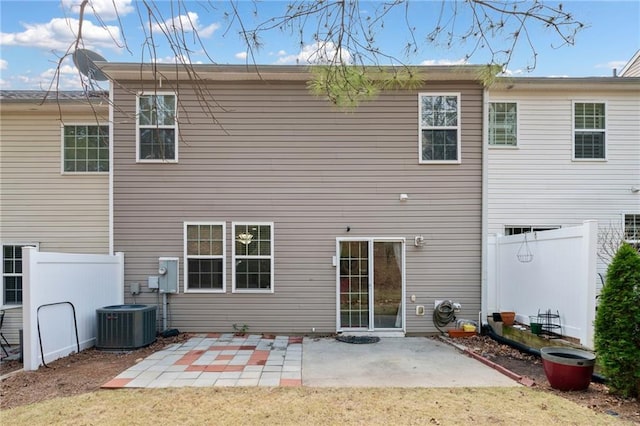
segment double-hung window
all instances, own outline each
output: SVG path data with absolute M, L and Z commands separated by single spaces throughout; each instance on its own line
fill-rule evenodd
M 626 242 L 630 244 L 637 249 L 640 249 L 640 214 L 624 214 L 624 238 Z
M 517 146 L 517 104 L 513 102 L 491 102 L 489 105 L 489 124 L 488 133 L 490 146 L 514 147 Z
M 184 230 L 185 251 L 184 255 L 185 263 L 185 292 L 225 292 L 225 233 L 225 223 L 185 223 Z
M 419 147 L 420 163 L 460 163 L 461 154 L 460 143 L 461 139 L 460 124 L 460 93 L 449 94 L 421 93 L 419 97 Z
M 512 225 L 508 225 L 504 227 L 506 237 L 507 236 L 512 235 L 522 234 L 532 232 L 538 232 L 550 230 L 559 229 L 559 226 L 522 226 L 518 225 L 514 226 Z
M 178 158 L 177 137 L 177 95 L 167 93 L 157 93 L 149 94 L 143 93 L 138 95 L 137 102 L 137 160 L 143 162 L 177 162 Z
M 260 222 L 242 223 L 235 222 L 232 224 L 233 240 L 232 279 L 234 292 L 274 292 L 273 282 L 274 274 L 274 263 L 273 250 L 274 246 L 273 223 Z
M 64 125 L 62 138 L 63 140 L 63 173 L 97 173 L 109 171 L 109 127 L 101 125 Z
M 606 159 L 606 127 L 605 104 L 591 102 L 587 103 L 581 102 L 574 102 L 574 160 L 602 160 Z
M 2 244 L 2 265 L 0 266 L 2 274 L 2 297 L 1 304 L 12 305 L 17 305 L 22 304 L 23 288 L 23 262 L 22 249 L 26 246 L 37 246 L 37 244 Z

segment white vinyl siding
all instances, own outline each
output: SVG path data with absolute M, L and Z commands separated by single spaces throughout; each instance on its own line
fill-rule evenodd
M 274 292 L 274 261 L 273 250 L 274 244 L 273 223 L 265 222 L 252 222 L 250 223 L 232 223 L 232 230 L 233 235 L 232 274 L 233 292 Z
M 226 289 L 226 280 L 225 269 L 226 259 L 225 255 L 226 249 L 226 230 L 225 223 L 211 222 L 200 222 L 196 223 L 184 223 L 184 257 L 185 271 L 184 276 L 185 292 L 215 292 L 224 293 Z
M 517 147 L 517 132 L 518 128 L 517 121 L 517 103 L 513 102 L 491 102 L 489 105 L 489 124 L 488 128 L 489 140 L 489 146 L 494 147 Z
M 460 163 L 461 122 L 460 117 L 460 93 L 420 93 L 419 98 L 419 147 L 420 163 L 437 163 L 441 164 Z
M 574 160 L 602 160 L 606 159 L 606 107 L 605 103 L 595 102 L 574 102 Z
M 503 233 L 505 226 L 532 225 L 548 227 L 581 225 L 585 220 L 597 220 L 602 234 L 613 225 L 618 230 L 621 223 L 621 212 L 638 212 L 640 197 L 631 190 L 640 180 L 640 90 L 628 88 L 607 92 L 575 84 L 563 88 L 531 90 L 490 90 L 490 97 L 503 101 L 518 101 L 519 137 L 517 150 L 488 149 L 488 233 Z M 573 161 L 573 106 L 576 99 L 583 98 L 592 103 L 595 95 L 607 106 L 607 161 Z M 600 272 L 606 271 L 606 265 L 601 261 L 598 267 Z
M 143 93 L 138 94 L 137 103 L 137 127 L 136 132 L 137 162 L 178 162 L 177 96 L 173 93 Z

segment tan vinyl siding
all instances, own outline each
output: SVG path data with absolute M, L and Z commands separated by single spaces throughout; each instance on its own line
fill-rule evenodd
M 157 274 L 158 256 L 180 256 L 180 294 L 170 296 L 169 326 L 188 331 L 231 331 L 233 323 L 248 324 L 250 332 L 333 332 L 336 326 L 336 268 L 332 266 L 337 237 L 403 237 L 407 239 L 406 262 L 407 332 L 435 332 L 431 317 L 434 299 L 452 299 L 462 303 L 465 317 L 476 318 L 480 307 L 482 88 L 470 82 L 435 83 L 413 91 L 387 93 L 349 113 L 338 112 L 323 100 L 310 96 L 303 83 L 267 82 L 239 82 L 213 83 L 208 87 L 222 109 L 215 109 L 218 126 L 202 113 L 195 94 L 182 82 L 178 94 L 180 122 L 179 162 L 175 164 L 147 164 L 135 162 L 135 83 L 119 82 L 115 91 L 116 114 L 114 196 L 114 250 L 126 252 L 125 295 L 131 282 L 140 282 L 145 292 L 134 299 L 138 303 L 159 303 L 158 295 L 147 291 L 147 277 Z M 185 221 L 227 222 L 227 294 L 183 294 L 183 225 Z M 418 92 L 460 92 L 462 105 L 462 163 L 458 165 L 418 164 Z M 274 222 L 275 268 L 275 294 L 231 294 L 231 226 L 232 222 Z M 418 249 L 412 244 L 415 235 L 425 235 L 426 245 Z M 415 317 L 416 304 L 426 305 L 427 315 Z M 409 193 L 408 202 L 399 202 L 400 193 Z
M 108 174 L 94 175 L 61 175 L 61 128 L 59 111 L 56 106 L 35 107 L 36 112 L 19 105 L 15 111 L 12 105 L 6 103 L 1 106 L 0 121 L 0 242 L 4 244 L 27 243 L 38 243 L 41 251 L 84 253 L 108 253 Z M 18 330 L 22 327 L 22 308 L 6 310 L 3 332 L 11 344 L 17 344 L 19 340 Z M 87 113 L 64 113 L 65 123 L 93 123 L 97 120 L 88 106 Z
M 0 234 L 3 243 L 20 242 L 36 242 L 40 244 L 40 250 L 81 253 L 108 253 L 108 174 L 61 174 L 61 126 L 58 111 L 42 112 L 26 112 L 12 113 L 3 109 L 0 125 L 1 131 L 0 135 L 1 181 Z M 69 114 L 64 117 L 65 123 L 93 123 L 96 119 L 89 110 L 87 114 Z
M 638 51 L 630 61 L 623 69 L 621 72 L 621 77 L 640 77 L 640 51 Z
M 598 220 L 601 232 L 606 232 L 610 226 L 621 227 L 624 213 L 640 213 L 640 197 L 630 190 L 640 182 L 640 95 L 638 89 L 607 91 L 591 90 L 587 87 L 571 86 L 555 91 L 490 91 L 491 99 L 518 101 L 519 137 L 517 149 L 489 148 L 488 165 L 488 233 L 504 233 L 504 225 L 567 226 L 581 225 L 584 220 Z M 573 102 L 604 102 L 606 106 L 606 161 L 572 161 L 573 129 Z M 599 271 L 604 272 L 607 266 L 600 258 Z

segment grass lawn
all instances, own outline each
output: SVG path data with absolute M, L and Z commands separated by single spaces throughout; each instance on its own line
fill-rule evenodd
M 378 424 L 393 425 L 416 424 L 458 425 L 473 424 L 512 425 L 516 424 L 539 425 L 561 424 L 566 425 L 619 425 L 624 423 L 616 418 L 595 413 L 570 401 L 552 394 L 522 387 L 508 388 L 341 388 L 262 388 L 258 387 L 228 388 L 202 388 L 131 389 L 103 390 L 67 398 L 56 399 L 0 412 L 0 423 L 7 425 L 99 424 L 120 425 L 201 425 L 208 424 L 251 425 L 270 424 L 340 425 L 347 424 L 374 425 Z

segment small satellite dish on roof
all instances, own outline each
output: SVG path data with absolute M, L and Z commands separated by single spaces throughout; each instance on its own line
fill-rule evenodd
M 106 59 L 97 53 L 86 49 L 77 49 L 73 54 L 73 62 L 81 73 L 90 79 L 98 81 L 105 81 L 109 78 L 96 66 L 95 62 L 106 62 Z

